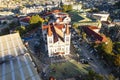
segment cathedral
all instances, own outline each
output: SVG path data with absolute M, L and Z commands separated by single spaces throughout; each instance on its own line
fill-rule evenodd
M 51 15 L 54 16 L 50 19 L 49 19 L 48 23 L 43 25 L 42 28 L 43 39 L 45 43 L 45 49 L 48 53 L 48 56 L 51 57 L 61 55 L 68 55 L 70 52 L 70 48 L 71 36 L 70 29 L 68 29 L 72 26 L 69 24 L 71 21 L 71 17 L 70 19 L 69 14 L 65 13 L 62 12 L 58 10 L 54 10 L 54 11 L 47 13 L 46 13 L 44 17 L 46 17 L 44 18 L 51 16 Z

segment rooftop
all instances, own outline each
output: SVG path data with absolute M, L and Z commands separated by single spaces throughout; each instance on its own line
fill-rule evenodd
M 93 30 L 94 27 L 85 26 L 84 28 L 85 32 L 93 39 L 93 41 L 97 42 L 96 41 L 100 43 L 101 42 L 107 42 L 107 39 L 105 35 L 101 35 L 97 33 Z
M 5 36 L 0 36 L 0 72 L 1 70 L 0 75 L 0 80 L 40 80 L 40 79 L 37 72 L 35 68 L 35 65 L 33 61 L 32 60 L 31 56 L 30 56 L 28 52 L 27 54 L 27 50 L 24 46 L 18 33 L 13 33 L 15 34 L 3 35 Z
M 69 26 L 68 25 L 60 24 L 53 24 L 55 25 L 51 24 L 49 25 L 45 25 L 41 28 L 44 30 L 47 30 L 48 36 L 52 36 L 52 34 L 54 38 L 54 42 L 57 42 L 60 38 L 63 42 L 64 41 L 63 37 L 64 39 L 64 33 L 67 35 L 71 34 L 70 33 Z M 64 31 L 63 32 L 63 30 L 64 30 Z M 59 39 L 58 40 L 58 38 L 59 38 Z
M 20 21 L 24 22 L 29 23 L 31 17 L 30 16 L 26 16 L 28 17 L 21 18 Z

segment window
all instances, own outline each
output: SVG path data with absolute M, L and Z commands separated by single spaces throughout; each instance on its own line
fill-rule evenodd
M 60 51 L 61 49 L 61 47 L 58 47 L 57 50 Z
M 50 37 L 49 39 L 49 43 L 52 43 L 52 39 Z
M 66 37 L 66 41 L 69 41 L 69 37 Z
M 70 52 L 69 51 L 69 47 L 66 47 L 66 53 Z
M 54 50 L 54 53 L 56 53 L 56 47 Z

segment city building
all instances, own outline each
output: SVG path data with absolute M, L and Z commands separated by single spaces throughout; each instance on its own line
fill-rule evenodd
M 16 17 L 15 19 L 13 16 L 0 16 L 0 33 L 4 32 L 4 29 L 9 28 L 9 24 L 13 22 L 14 22 L 14 23 L 18 21 Z
M 26 8 L 26 7 L 20 10 L 21 13 L 25 14 L 34 13 L 38 13 L 44 10 L 45 9 L 41 6 L 36 6 L 38 7 L 33 6 L 33 7 Z
M 100 43 L 105 42 L 107 42 L 107 39 L 105 35 L 101 35 L 99 32 L 100 29 L 98 27 L 94 26 L 86 26 L 83 28 L 86 33 L 90 38 L 90 42 Z
M 14 34 L 3 35 L 5 36 L 0 36 L 0 80 L 41 80 L 39 75 L 38 74 L 38 67 L 37 69 L 36 64 L 31 56 L 24 45 L 23 44 L 20 37 L 18 33 L 12 33 Z
M 48 52 L 49 57 L 60 55 L 68 55 L 70 52 L 70 48 L 71 34 L 69 29 L 69 25 L 67 24 L 48 24 L 50 25 L 45 25 L 42 27 L 43 33 L 43 37 L 46 44 L 45 43 L 46 48 L 46 52 L 47 50 Z
M 58 55 L 66 55 L 70 53 L 70 44 L 71 34 L 69 28 L 72 26 L 69 24 L 71 21 L 71 19 L 67 13 L 64 13 L 59 10 L 54 10 L 50 12 L 47 12 L 44 17 L 45 19 L 49 17 L 48 23 L 47 24 L 43 24 L 42 28 L 43 40 L 44 40 L 46 44 L 45 45 L 46 51 L 48 52 L 48 56 L 50 57 Z
M 73 10 L 78 10 L 79 12 L 82 8 L 82 4 L 80 3 L 76 4 L 78 3 L 72 5 Z
M 94 12 L 93 17 L 101 21 L 107 21 L 110 14 L 106 13 L 95 13 Z
M 7 16 L 14 15 L 14 13 L 12 12 L 6 11 L 2 11 L 1 13 L 0 11 L 0 16 Z
M 28 26 L 30 21 L 31 16 L 30 18 L 30 16 L 27 16 L 23 18 L 19 18 L 20 24 L 22 26 Z
M 54 22 L 60 24 L 69 24 L 71 21 L 71 17 L 70 19 L 69 14 L 62 12 L 59 10 L 53 10 L 53 11 L 45 13 L 44 19 L 45 18 L 46 20 L 49 16 L 50 17 L 48 22 L 49 24 Z
M 68 0 L 61 0 L 64 5 L 70 5 L 74 4 L 74 1 Z
M 114 27 L 115 25 L 115 23 L 112 23 L 108 21 L 102 21 L 102 26 L 106 27 L 107 28 Z

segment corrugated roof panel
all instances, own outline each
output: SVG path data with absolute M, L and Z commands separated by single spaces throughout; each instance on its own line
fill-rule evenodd
M 40 80 L 40 79 L 37 72 L 34 67 L 34 66 L 31 61 L 30 58 L 29 54 L 27 54 L 29 56 L 26 56 L 26 49 L 24 46 L 18 33 L 16 33 L 12 34 L 3 36 L 0 36 L 0 72 L 1 70 L 0 75 L 0 80 L 27 80 L 25 79 L 32 80 Z

